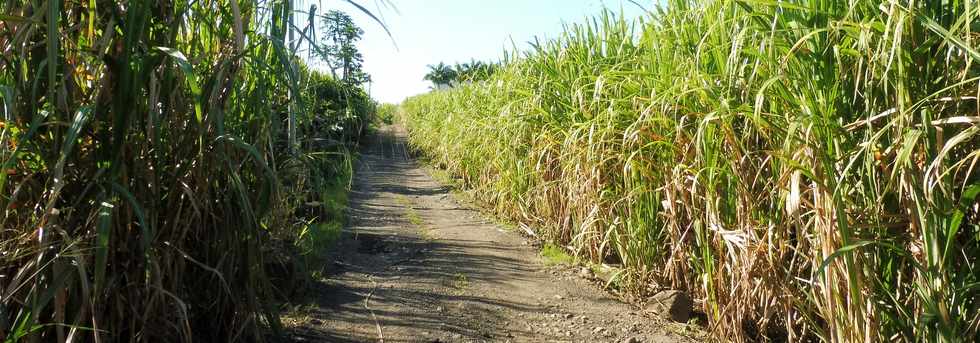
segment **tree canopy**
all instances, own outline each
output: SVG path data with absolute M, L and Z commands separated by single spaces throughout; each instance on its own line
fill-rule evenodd
M 337 10 L 330 10 L 322 18 L 325 35 L 322 50 L 322 57 L 328 65 L 333 76 L 348 85 L 358 86 L 370 81 L 370 76 L 362 70 L 363 57 L 354 44 L 361 39 L 364 31 L 356 25 L 348 14 Z
M 467 63 L 457 63 L 454 65 L 448 65 L 442 61 L 436 65 L 427 65 L 430 70 L 422 79 L 433 82 L 433 88 L 438 89 L 454 86 L 461 83 L 470 82 L 475 82 L 485 80 L 499 68 L 499 64 L 492 62 L 487 62 L 472 60 Z

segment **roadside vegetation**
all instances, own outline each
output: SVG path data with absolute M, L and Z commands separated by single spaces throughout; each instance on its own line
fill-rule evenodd
M 382 125 L 389 124 L 393 124 L 395 120 L 396 113 L 398 109 L 398 105 L 389 103 L 385 103 L 379 105 L 377 109 L 377 115 L 375 116 L 376 124 Z
M 980 52 L 977 48 L 980 8 L 973 1 L 795 1 L 671 0 L 642 20 L 631 22 L 609 13 L 567 27 L 561 36 L 512 57 L 485 81 L 453 84 L 448 88 L 405 100 L 400 112 L 409 128 L 412 146 L 458 179 L 498 213 L 535 228 L 552 249 L 565 246 L 578 259 L 620 267 L 624 290 L 640 295 L 652 288 L 690 291 L 709 320 L 708 330 L 719 339 L 737 341 L 980 341 L 980 204 L 980 108 Z
M 377 106 L 360 87 L 369 77 L 359 70 L 360 56 L 353 47 L 360 30 L 342 13 L 292 8 L 292 0 L 87 2 L 0 0 L 0 255 L 0 339 L 6 342 L 119 341 L 259 341 L 280 327 L 277 303 L 303 287 L 324 244 L 338 235 L 351 171 L 350 146 L 357 143 Z M 331 70 L 322 72 L 306 66 L 304 61 L 327 62 Z

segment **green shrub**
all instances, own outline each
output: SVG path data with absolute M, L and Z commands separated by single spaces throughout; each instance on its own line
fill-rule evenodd
M 381 122 L 381 123 L 389 125 L 394 123 L 396 112 L 398 110 L 398 106 L 394 104 L 385 103 L 380 105 L 377 112 L 378 113 L 377 117 Z

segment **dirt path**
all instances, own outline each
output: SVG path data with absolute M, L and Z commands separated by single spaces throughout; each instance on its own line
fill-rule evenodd
M 546 267 L 536 251 L 517 233 L 507 231 L 455 200 L 447 188 L 433 179 L 407 155 L 402 131 L 392 128 L 383 128 L 361 156 L 349 210 L 350 222 L 335 250 L 332 271 L 318 285 L 310 305 L 293 315 L 291 335 L 295 341 L 322 342 L 407 342 L 680 342 L 688 339 L 669 331 L 661 320 L 639 315 L 636 310 L 612 298 L 573 272 Z

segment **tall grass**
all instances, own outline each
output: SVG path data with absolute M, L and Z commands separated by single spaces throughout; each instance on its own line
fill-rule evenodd
M 327 135 L 317 127 L 351 127 L 340 120 L 321 124 L 324 117 L 339 118 L 339 110 L 311 112 L 316 100 L 343 100 L 309 96 L 320 74 L 303 69 L 297 58 L 298 41 L 311 34 L 295 16 L 292 0 L 123 1 L 0 0 L 0 211 L 0 338 L 7 342 L 94 341 L 261 341 L 263 328 L 278 328 L 278 315 L 272 300 L 284 291 L 270 280 L 288 279 L 292 268 L 277 257 L 301 239 L 300 208 L 320 197 L 320 185 L 343 174 L 343 144 L 326 144 L 355 134 Z M 346 107 L 344 119 L 358 115 Z
M 980 324 L 980 215 L 978 211 L 980 144 L 978 7 L 975 1 L 795 1 L 674 0 L 635 23 L 608 13 L 568 27 L 558 39 L 534 43 L 532 51 L 517 57 L 487 81 L 414 97 L 401 105 L 414 147 L 461 179 L 497 211 L 535 227 L 542 236 L 591 261 L 623 265 L 625 288 L 639 295 L 652 288 L 680 288 L 694 293 L 714 335 L 725 340 L 924 341 L 976 341 Z

